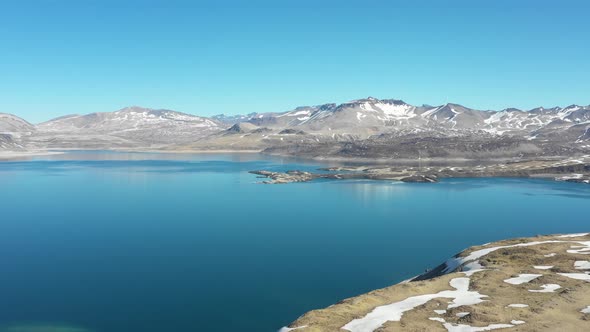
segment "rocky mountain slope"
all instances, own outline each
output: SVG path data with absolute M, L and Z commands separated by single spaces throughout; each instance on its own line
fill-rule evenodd
M 252 114 L 233 118 L 239 122 L 249 122 L 260 127 L 277 128 L 297 128 L 304 131 L 332 134 L 374 134 L 407 129 L 438 130 L 461 130 L 482 131 L 497 135 L 513 134 L 533 139 L 540 139 L 556 128 L 573 131 L 578 134 L 576 138 L 583 139 L 583 135 L 590 124 L 590 106 L 571 105 L 564 108 L 557 107 L 548 109 L 538 108 L 528 111 L 511 108 L 500 111 L 484 111 L 472 109 L 456 104 L 449 104 L 438 106 L 412 106 L 400 100 L 381 100 L 370 97 L 338 105 L 334 104 L 306 107 L 300 107 L 292 111 L 281 113 Z
M 0 113 L 0 133 L 27 133 L 35 131 L 35 126 L 23 119 L 12 114 Z
M 506 331 L 587 331 L 590 326 L 590 239 L 589 234 L 569 234 L 502 241 L 469 248 L 437 267 L 408 281 L 342 301 L 327 308 L 308 312 L 280 331 L 315 332 L 432 331 L 468 332 L 499 330 Z
M 30 145 L 39 147 L 62 148 L 91 148 L 132 147 L 140 148 L 155 147 L 171 144 L 179 144 L 193 142 L 214 133 L 224 130 L 226 126 L 214 120 L 206 118 L 168 110 L 159 110 L 137 107 L 128 107 L 114 112 L 96 113 L 84 115 L 69 115 L 54 119 L 37 125 L 37 134 L 29 140 Z
M 534 158 L 542 156 L 569 156 L 588 152 L 590 135 L 590 106 L 579 106 L 573 105 L 563 108 L 537 108 L 526 112 L 513 108 L 500 111 L 484 111 L 471 109 L 457 104 L 449 104 L 438 106 L 412 106 L 400 100 L 381 100 L 369 97 L 342 104 L 329 104 L 297 108 L 289 112 L 252 114 L 232 118 L 234 122 L 225 117 L 228 124 L 239 123 L 243 130 L 230 130 L 187 145 L 185 149 L 201 149 L 229 147 L 239 149 L 260 149 L 268 153 L 321 158 L 400 159 L 437 158 L 474 159 L 499 158 Z M 250 125 L 246 129 L 244 122 Z
M 10 140 L 28 149 L 93 148 L 161 149 L 172 150 L 255 150 L 273 154 L 294 155 L 316 158 L 403 159 L 437 158 L 456 159 L 517 158 L 535 158 L 549 156 L 570 156 L 586 154 L 590 151 L 590 106 L 573 105 L 563 108 L 538 108 L 526 111 L 511 108 L 500 111 L 486 111 L 471 109 L 457 104 L 415 106 L 395 99 L 382 100 L 370 97 L 341 104 L 328 104 L 300 107 L 288 112 L 266 113 L 254 113 L 228 116 L 220 115 L 208 118 L 166 110 L 157 110 L 138 107 L 129 107 L 113 112 L 63 116 L 34 126 L 14 116 L 0 116 L 0 133 L 4 134 L 2 149 L 8 148 Z
M 0 134 L 0 150 L 5 150 L 10 151 L 22 149 L 23 147 L 15 141 L 12 135 L 6 134 Z
M 36 131 L 36 127 L 32 124 L 21 118 L 11 114 L 0 113 L 0 150 L 16 151 L 25 150 L 24 141 Z

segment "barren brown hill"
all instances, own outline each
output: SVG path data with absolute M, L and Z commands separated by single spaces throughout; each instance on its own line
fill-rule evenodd
M 313 332 L 344 331 L 358 332 L 385 331 L 440 331 L 467 332 L 496 330 L 509 331 L 590 331 L 590 235 L 586 233 L 535 237 L 502 241 L 469 248 L 432 270 L 409 281 L 344 300 L 330 307 L 308 312 L 281 331 Z

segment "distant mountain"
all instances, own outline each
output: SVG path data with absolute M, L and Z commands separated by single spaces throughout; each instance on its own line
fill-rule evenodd
M 10 151 L 19 150 L 25 150 L 24 142 L 28 136 L 32 135 L 36 130 L 35 126 L 20 117 L 10 114 L 0 113 L 0 150 L 6 150 Z
M 590 106 L 573 105 L 563 108 L 538 108 L 528 111 L 511 108 L 500 111 L 477 110 L 453 103 L 437 106 L 416 106 L 408 104 L 401 100 L 389 99 L 383 100 L 370 97 L 341 104 L 326 104 L 315 106 L 303 106 L 287 112 L 259 113 L 233 117 L 233 121 L 241 121 L 222 135 L 213 135 L 182 147 L 188 149 L 237 149 L 260 150 L 270 153 L 318 158 L 381 158 L 386 159 L 449 158 L 472 159 L 505 158 L 531 158 L 580 154 L 590 154 Z
M 211 119 L 223 124 L 232 125 L 242 122 L 246 122 L 250 120 L 255 117 L 258 113 L 249 113 L 251 114 L 243 115 L 229 115 L 221 114 L 212 116 Z
M 19 150 L 23 149 L 23 147 L 15 141 L 13 136 L 9 134 L 1 134 L 0 132 L 0 151 L 5 150 L 11 151 L 15 150 Z
M 83 115 L 66 115 L 35 126 L 16 116 L 0 113 L 0 134 L 3 134 L 0 149 L 17 148 L 44 149 L 48 148 L 109 149 L 113 148 L 132 149 L 138 148 L 184 150 L 262 150 L 273 153 L 319 157 L 384 158 L 450 157 L 457 158 L 508 158 L 512 157 L 590 154 L 590 106 L 571 105 L 564 108 L 559 107 L 547 108 L 540 107 L 527 111 L 511 108 L 498 111 L 478 110 L 452 103 L 436 106 L 415 106 L 396 99 L 380 99 L 369 97 L 340 104 L 331 103 L 314 106 L 304 106 L 285 112 L 251 113 L 244 115 L 218 115 L 208 118 L 169 110 L 129 107 L 114 112 L 94 113 Z
M 35 126 L 23 119 L 17 116 L 10 114 L 0 113 L 0 133 L 27 133 L 35 131 Z
M 219 131 L 226 129 L 225 125 L 217 121 L 205 117 L 201 117 L 169 110 L 158 110 L 133 106 L 113 112 L 95 113 L 84 115 L 71 115 L 58 118 L 42 123 L 37 126 L 38 131 L 46 135 L 55 133 L 73 135 L 106 135 L 126 139 L 130 141 L 148 144 L 162 144 L 190 142 Z
M 377 134 L 412 129 L 416 131 L 431 130 L 455 130 L 482 131 L 497 135 L 510 134 L 532 139 L 550 137 L 554 127 L 560 130 L 571 130 L 577 133 L 586 125 L 590 125 L 590 106 L 582 106 L 572 105 L 565 108 L 537 108 L 527 112 L 512 108 L 499 111 L 485 111 L 472 109 L 458 104 L 447 104 L 439 106 L 412 106 L 400 100 L 383 100 L 370 97 L 338 105 L 330 104 L 315 106 L 299 107 L 294 110 L 282 113 L 265 113 L 241 117 L 245 121 L 262 127 L 279 128 L 298 128 L 310 133 L 333 134 L 347 134 L 367 137 Z

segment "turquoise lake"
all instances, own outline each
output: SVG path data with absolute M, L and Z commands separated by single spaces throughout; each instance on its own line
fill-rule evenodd
M 590 232 L 590 189 L 588 185 L 528 179 L 449 179 L 433 184 L 380 181 L 323 181 L 264 186 L 249 170 L 314 170 L 325 165 L 318 162 L 269 157 L 255 154 L 209 155 L 90 152 L 72 152 L 61 155 L 39 157 L 26 161 L 0 161 L 0 332 L 19 327 L 73 327 L 76 331 L 111 332 L 149 331 L 274 332 L 308 310 L 325 307 L 342 299 L 402 281 L 435 266 L 466 247 L 507 238 L 540 234 Z

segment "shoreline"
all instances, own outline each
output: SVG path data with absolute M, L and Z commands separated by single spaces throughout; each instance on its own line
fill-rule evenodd
M 0 161 L 8 160 L 17 158 L 41 156 L 56 155 L 61 155 L 73 152 L 100 152 L 125 153 L 149 153 L 176 154 L 174 153 L 183 154 L 260 154 L 261 150 L 180 150 L 176 151 L 152 149 L 130 149 L 126 148 L 122 149 L 117 148 L 105 149 L 91 149 L 69 148 L 53 148 L 51 149 L 19 151 L 4 151 L 0 150 Z
M 590 262 L 585 263 L 590 251 L 590 233 L 551 235 L 501 240 L 491 243 L 469 247 L 441 264 L 411 279 L 349 298 L 323 309 L 317 309 L 307 312 L 279 331 L 323 332 L 332 331 L 370 332 L 375 331 L 477 331 L 514 328 L 518 325 L 518 331 L 551 331 L 558 330 L 573 331 L 584 330 L 590 319 L 590 310 L 586 310 L 590 296 Z
M 4 151 L 0 151 L 0 161 L 7 161 L 15 159 L 30 157 L 35 157 L 53 155 L 57 155 L 64 154 L 64 152 L 56 151 Z
M 269 184 L 280 184 L 296 182 L 307 182 L 319 179 L 329 179 L 338 180 L 355 179 L 378 180 L 390 180 L 406 182 L 437 182 L 443 178 L 492 178 L 496 177 L 515 178 L 541 178 L 590 184 L 590 156 L 584 156 L 575 159 L 555 160 L 544 160 L 526 161 L 473 166 L 469 165 L 455 166 L 448 165 L 442 166 L 429 165 L 425 166 L 376 165 L 365 165 L 330 167 L 318 169 L 323 173 L 294 170 L 283 172 L 274 172 L 263 170 L 255 170 L 249 172 L 268 179 L 262 183 Z
M 387 163 L 383 160 L 371 160 L 363 163 L 357 159 L 354 163 L 349 159 L 340 159 L 340 163 L 333 159 L 312 159 L 304 157 L 273 154 L 266 154 L 260 150 L 232 150 L 226 149 L 206 150 L 120 149 L 74 149 L 70 148 L 23 151 L 0 151 L 0 161 L 25 160 L 29 158 L 56 155 L 61 155 L 77 151 L 100 151 L 117 153 L 190 154 L 198 155 L 233 154 L 245 154 L 266 156 L 277 158 L 288 158 L 321 163 L 325 166 L 317 169 L 323 173 L 294 170 L 283 172 L 271 172 L 263 170 L 252 170 L 248 172 L 268 179 L 262 183 L 271 184 L 279 184 L 297 182 L 307 182 L 320 179 L 344 180 L 349 179 L 384 180 L 408 182 L 437 182 L 441 178 L 537 178 L 590 184 L 590 155 L 585 155 L 567 158 L 559 157 L 546 157 L 533 160 L 517 160 L 513 159 L 489 160 L 453 159 L 437 158 L 420 160 L 400 159 Z M 338 166 L 329 166 L 333 162 Z
M 149 149 L 147 150 L 134 150 L 128 152 L 140 152 L 159 153 L 163 153 L 172 154 L 176 153 L 183 154 L 262 154 L 262 150 L 237 150 L 225 149 L 203 150 L 157 150 Z
M 135 148 L 131 147 L 125 148 L 53 148 L 18 151 L 4 151 L 0 150 L 0 156 L 4 153 L 12 153 L 36 155 L 63 153 L 63 151 L 104 151 L 137 153 L 194 154 L 260 154 L 275 157 L 292 158 L 312 161 L 325 162 L 349 163 L 363 165 L 407 165 L 411 164 L 438 165 L 473 164 L 512 163 L 516 162 L 537 161 L 552 161 L 563 160 L 569 158 L 582 158 L 590 155 L 587 154 L 580 154 L 572 156 L 564 156 L 558 155 L 521 158 L 522 157 L 508 157 L 484 159 L 480 158 L 445 158 L 441 157 L 429 158 L 366 158 L 334 156 L 317 156 L 295 155 L 279 153 L 269 153 L 262 149 L 168 149 L 164 146 L 160 148 L 141 147 Z
M 422 163 L 427 165 L 432 164 L 450 165 L 451 164 L 473 164 L 506 163 L 526 161 L 537 160 L 545 160 L 549 161 L 554 160 L 560 160 L 571 157 L 563 156 L 542 156 L 538 158 L 500 158 L 484 159 L 462 158 L 443 158 L 439 157 L 433 158 L 423 158 L 419 159 L 401 158 L 396 159 L 386 158 L 369 158 L 347 157 L 337 157 L 333 156 L 329 157 L 317 157 L 293 156 L 282 154 L 267 154 L 272 156 L 293 157 L 311 160 L 331 162 L 340 162 L 367 165 L 396 165 L 415 164 Z M 573 157 L 581 157 L 585 154 L 581 154 L 578 156 Z

